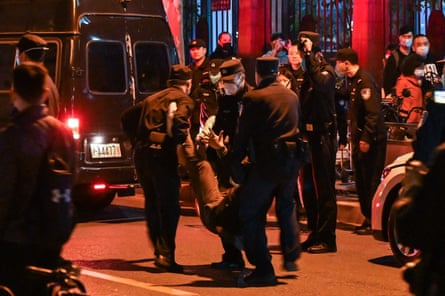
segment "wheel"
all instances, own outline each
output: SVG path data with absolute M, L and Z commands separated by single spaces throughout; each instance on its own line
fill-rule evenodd
M 412 247 L 407 246 L 400 242 L 400 241 L 397 229 L 398 229 L 396 219 L 397 211 L 391 211 L 388 220 L 388 240 L 393 254 L 400 263 L 404 264 L 409 262 L 413 262 L 421 256 L 421 251 Z
M 10 289 L 5 286 L 1 286 L 0 284 L 0 296 L 14 296 L 14 294 Z
M 113 200 L 117 192 L 113 190 L 106 190 L 101 192 L 97 192 L 93 191 L 90 184 L 76 184 L 73 189 L 73 202 L 77 209 L 81 211 L 97 211 L 102 209 L 109 205 Z

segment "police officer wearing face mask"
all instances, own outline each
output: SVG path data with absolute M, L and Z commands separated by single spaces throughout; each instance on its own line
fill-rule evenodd
M 226 58 L 236 57 L 233 46 L 232 45 L 232 37 L 230 33 L 228 32 L 221 32 L 218 37 L 218 42 L 217 47 L 214 52 L 210 55 L 209 59 L 228 59 Z
M 235 186 L 231 180 L 230 159 L 229 151 L 233 141 L 239 116 L 241 100 L 244 95 L 250 88 L 245 80 L 245 69 L 239 59 L 230 59 L 223 62 L 219 67 L 219 72 L 221 76 L 220 81 L 223 87 L 223 94 L 218 96 L 218 106 L 214 125 L 210 133 L 210 137 L 216 137 L 225 139 L 223 149 L 213 149 L 211 144 L 207 149 L 207 157 L 216 172 L 220 189 L 224 190 Z M 224 250 L 221 262 L 212 262 L 211 267 L 217 269 L 235 270 L 244 268 L 244 260 L 240 248 L 235 245 L 233 239 L 227 238 L 221 235 L 221 239 Z M 203 135 L 204 140 L 207 135 Z
M 217 134 L 223 132 L 223 136 L 228 139 L 228 145 L 230 146 L 233 140 L 238 120 L 242 98 L 251 88 L 247 83 L 245 79 L 245 70 L 240 60 L 238 59 L 231 59 L 225 61 L 220 65 L 221 81 L 223 88 L 224 94 L 218 97 L 218 110 L 213 131 Z M 221 186 L 226 188 L 232 186 L 229 179 L 230 175 L 227 165 L 225 168 L 220 167 L 217 171 L 218 179 Z
M 393 51 L 387 61 L 386 65 L 384 69 L 383 78 L 383 85 L 384 91 L 386 96 L 390 95 L 398 77 L 400 76 L 401 72 L 400 67 L 405 57 L 412 53 L 412 49 L 411 48 L 413 40 L 413 30 L 411 26 L 402 26 L 399 31 L 399 44 L 398 48 Z

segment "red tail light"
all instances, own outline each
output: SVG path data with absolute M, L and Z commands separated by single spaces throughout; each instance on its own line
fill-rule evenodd
M 106 183 L 93 183 L 92 187 L 94 191 L 101 191 L 106 190 L 108 186 L 107 185 Z
M 67 122 L 67 126 L 71 129 L 73 134 L 73 138 L 77 140 L 78 139 L 80 138 L 79 129 L 80 123 L 78 118 L 68 118 Z

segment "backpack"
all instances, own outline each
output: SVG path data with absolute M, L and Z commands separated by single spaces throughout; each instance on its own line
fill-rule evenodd
M 42 162 L 41 168 L 39 174 L 39 188 L 37 194 L 37 201 L 40 207 L 40 227 L 42 243 L 49 246 L 60 246 L 67 242 L 74 228 L 73 215 L 74 210 L 71 195 L 74 178 L 74 154 L 75 148 L 71 133 L 68 129 L 64 130 L 63 124 L 52 116 L 46 116 L 43 121 L 47 127 L 48 143 L 48 147 Z

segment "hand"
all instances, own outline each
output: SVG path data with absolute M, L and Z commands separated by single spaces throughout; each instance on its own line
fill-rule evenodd
M 209 146 L 217 151 L 222 151 L 226 149 L 225 144 L 224 134 L 222 133 L 225 131 L 220 131 L 220 132 L 217 136 L 213 130 L 210 130 L 210 133 L 208 139 L 208 144 Z M 226 138 L 228 139 L 228 135 Z
M 303 37 L 301 37 L 300 40 L 300 42 L 304 44 L 304 48 L 303 46 L 305 52 L 311 52 L 312 50 L 313 43 L 312 42 L 309 38 Z
M 360 141 L 359 144 L 360 151 L 363 153 L 367 153 L 368 152 L 370 148 L 370 144 L 364 141 Z

